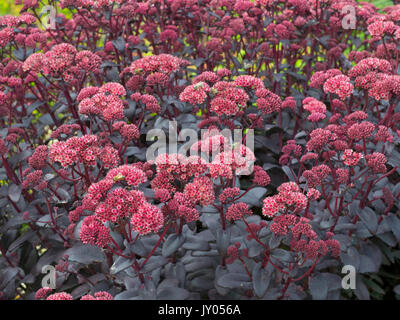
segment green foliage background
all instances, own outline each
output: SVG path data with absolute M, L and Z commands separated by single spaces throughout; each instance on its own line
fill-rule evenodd
M 0 16 L 3 15 L 8 14 L 17 15 L 19 10 L 21 6 L 17 6 L 14 4 L 14 0 L 0 0 Z M 393 2 L 390 0 L 375 0 L 371 1 L 367 1 L 367 2 L 371 2 L 379 8 L 383 8 L 387 6 L 393 5 Z

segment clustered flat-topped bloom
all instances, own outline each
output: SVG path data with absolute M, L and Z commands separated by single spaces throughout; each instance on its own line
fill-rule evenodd
M 257 108 L 264 114 L 271 114 L 271 113 L 279 111 L 283 106 L 282 107 L 282 102 L 280 97 L 269 90 L 265 88 L 258 87 L 255 93 L 258 99 L 257 100 Z
M 210 90 L 210 88 L 208 84 L 204 82 L 195 82 L 197 83 L 187 86 L 184 90 L 180 95 L 179 98 L 181 101 L 190 103 L 194 105 L 204 103 L 205 99 L 207 98 L 207 94 Z
M 172 199 L 170 198 L 169 191 L 165 191 L 169 196 L 163 202 L 169 202 L 162 207 L 162 211 L 165 215 L 169 216 L 173 216 L 185 219 L 187 223 L 199 220 L 199 213 L 197 209 L 196 210 L 196 205 L 192 198 L 190 198 L 188 194 L 180 192 L 175 193 Z M 158 189 L 161 190 L 163 189 Z
M 87 294 L 87 295 L 82 296 L 80 300 L 113 300 L 114 298 L 112 295 L 105 291 L 100 291 L 95 293 L 94 294 L 94 295 Z
M 22 184 L 22 189 L 26 189 L 30 187 L 35 187 L 39 190 L 42 190 L 47 187 L 47 181 L 43 180 L 42 179 L 43 174 L 42 170 L 35 170 L 31 173 L 23 172 L 24 181 L 23 179 Z
M 227 179 L 232 179 L 234 175 L 249 174 L 251 173 L 251 169 L 256 159 L 254 153 L 246 146 L 242 144 L 233 144 L 231 147 L 217 154 L 208 165 L 209 172 L 213 178 L 223 177 Z
M 323 88 L 324 92 L 328 93 L 332 93 L 338 95 L 341 100 L 343 100 L 350 96 L 353 92 L 354 87 L 352 83 L 350 82 L 350 78 L 345 75 L 337 75 L 335 76 L 330 78 L 324 83 Z
M 45 35 L 34 25 L 37 21 L 36 17 L 30 13 L 24 12 L 19 17 L 7 15 L 2 16 L 0 22 L 0 48 L 13 47 L 13 42 L 20 46 L 25 46 L 34 48 L 38 42 L 42 44 L 47 41 L 44 38 Z
M 132 140 L 140 138 L 140 134 L 139 130 L 135 124 L 129 124 L 124 121 L 117 121 L 112 125 L 113 130 L 119 131 L 122 137 L 123 137 L 128 140 Z
M 251 215 L 252 213 L 251 209 L 250 209 L 249 205 L 243 202 L 238 202 L 240 203 L 235 203 L 233 204 L 227 209 L 226 214 L 226 219 L 230 221 L 239 220 L 240 220 L 246 215 Z
M 45 168 L 47 164 L 46 162 L 48 154 L 48 147 L 44 145 L 42 145 L 37 147 L 31 157 L 29 157 L 28 162 L 30 167 L 37 170 Z
M 400 28 L 391 21 L 377 21 L 368 25 L 368 32 L 375 38 L 380 38 L 384 36 L 385 35 L 390 35 L 394 34 Z
M 224 115 L 234 115 L 240 110 L 246 107 L 249 97 L 245 90 L 239 87 L 233 82 L 224 81 L 220 81 L 215 83 L 211 89 L 211 92 L 214 93 L 214 97 L 210 105 L 210 110 L 214 112 L 219 116 Z
M 390 99 L 392 95 L 400 95 L 400 76 L 392 74 L 392 68 L 391 64 L 388 60 L 370 57 L 360 60 L 348 73 L 349 77 L 355 78 L 354 82 L 356 87 L 362 88 L 367 90 L 369 95 L 376 100 L 386 100 Z
M 213 84 L 219 81 L 222 77 L 231 75 L 231 73 L 229 70 L 225 69 L 226 70 L 218 70 L 217 73 L 209 71 L 207 71 L 203 72 L 194 78 L 192 82 L 194 84 L 198 84 L 196 83 L 203 82 Z
M 207 164 L 205 160 L 201 157 L 197 156 L 192 156 L 186 157 L 185 155 L 178 153 L 179 154 L 173 153 L 170 154 L 166 153 L 158 155 L 154 162 L 156 166 L 156 170 L 158 174 L 159 179 L 152 180 L 152 184 L 153 188 L 159 189 L 158 184 L 162 182 L 162 180 L 166 179 L 165 189 L 169 189 L 174 190 L 175 188 L 169 183 L 175 179 L 185 181 L 193 177 L 198 177 L 203 174 L 204 174 L 207 169 Z
M 38 290 L 35 295 L 35 299 L 38 300 L 43 300 L 41 299 L 50 300 L 73 300 L 73 298 L 71 294 L 64 292 L 59 292 L 48 295 L 54 290 L 48 287 L 45 287 Z M 87 294 L 82 296 L 79 300 L 113 300 L 114 298 L 112 295 L 105 291 L 99 291 L 95 293 L 94 294 L 94 295 Z
M 84 243 L 88 243 L 89 239 L 96 239 L 96 245 L 102 246 L 106 244 L 102 237 L 100 243 L 98 233 L 107 233 L 102 226 L 103 222 L 119 223 L 125 219 L 129 219 L 133 230 L 142 235 L 157 231 L 164 225 L 164 218 L 159 208 L 149 203 L 142 192 L 135 189 L 141 184 L 147 181 L 147 177 L 145 172 L 147 165 L 138 163 L 131 165 L 124 165 L 110 170 L 104 179 L 90 186 L 86 195 L 83 200 L 82 205 L 84 209 L 94 211 L 96 215 L 85 218 L 84 225 L 87 218 L 90 228 L 81 229 L 81 239 Z M 91 240 L 92 244 L 95 241 Z
M 92 7 L 96 9 L 100 9 L 104 7 L 109 7 L 113 5 L 116 3 L 120 4 L 124 2 L 123 0 L 72 0 L 62 0 L 60 5 L 64 8 L 69 6 L 73 6 L 80 7 L 88 8 Z M 128 2 L 128 3 L 133 1 L 130 0 L 126 1 Z
M 392 67 L 389 61 L 385 60 L 386 59 L 381 59 L 369 57 L 369 58 L 362 59 L 361 61 L 357 63 L 357 65 L 352 68 L 348 73 L 349 77 L 356 77 L 356 86 L 362 79 L 362 77 L 367 75 L 368 73 L 373 72 L 389 73 L 392 71 Z
M 81 71 L 98 73 L 102 60 L 98 55 L 90 51 L 86 50 L 78 52 L 73 45 L 66 43 L 62 43 L 54 46 L 51 50 L 44 53 L 35 53 L 29 56 L 25 61 L 22 67 L 23 71 L 30 71 L 36 74 L 41 71 L 46 74 L 50 74 L 54 76 L 62 76 L 65 81 L 71 82 L 75 76 L 79 75 Z
M 256 77 L 249 75 L 243 75 L 236 77 L 236 79 L 234 81 L 234 85 L 244 88 L 248 87 L 249 88 L 255 90 L 261 89 L 265 89 L 265 86 L 262 80 Z
M 375 173 L 385 173 L 387 170 L 386 165 L 387 159 L 385 155 L 379 152 L 374 152 L 371 154 L 369 154 L 365 156 L 366 162 L 367 162 L 367 166 Z
M 81 129 L 79 124 L 63 124 L 54 130 L 51 134 L 51 138 L 53 139 L 57 139 L 61 136 L 64 135 L 68 136 L 73 134 L 75 132 L 80 130 Z
M 196 151 L 200 151 L 208 155 L 215 152 L 220 152 L 229 149 L 231 145 L 230 139 L 222 134 L 217 130 L 207 130 L 203 135 L 202 139 L 196 142 L 191 146 L 191 150 Z
M 136 92 L 130 96 L 133 101 L 144 103 L 145 109 L 150 111 L 153 113 L 160 113 L 161 111 L 161 107 L 159 101 L 153 96 L 149 94 L 141 94 L 138 92 Z
M 335 140 L 335 135 L 329 130 L 319 128 L 313 130 L 310 134 L 310 140 L 307 142 L 306 147 L 307 145 L 307 150 L 312 151 L 318 151 L 322 149 L 330 140 Z
M 370 137 L 375 129 L 375 125 L 372 123 L 368 121 L 364 121 L 360 123 L 356 123 L 350 126 L 347 131 L 347 134 L 350 139 L 357 141 L 362 139 L 366 139 Z
M 361 120 L 365 120 L 368 118 L 368 114 L 366 112 L 359 110 L 357 111 L 355 111 L 347 115 L 342 119 L 345 123 L 350 125 L 356 121 Z
M 112 240 L 109 229 L 95 216 L 88 216 L 83 220 L 79 234 L 80 241 L 85 244 L 94 245 L 101 248 L 106 247 Z
M 215 200 L 214 183 L 207 175 L 207 170 L 213 178 L 222 177 L 231 179 L 233 175 L 233 170 L 243 170 L 246 165 L 239 161 L 226 156 L 232 152 L 229 148 L 229 153 L 225 152 L 219 153 L 216 161 L 210 163 L 197 156 L 193 156 L 187 157 L 181 154 L 162 154 L 158 156 L 154 162 L 156 166 L 157 174 L 151 182 L 152 187 L 156 193 L 156 197 L 162 202 L 167 203 L 162 209 L 165 214 L 169 215 L 173 214 L 178 217 L 184 217 L 187 222 L 198 220 L 199 214 L 195 207 L 196 205 L 205 206 L 213 204 Z M 270 180 L 269 176 L 261 167 L 257 167 L 254 174 L 254 183 L 263 186 L 269 184 Z M 253 153 L 242 144 L 241 147 L 234 148 L 237 155 L 244 159 L 255 159 Z M 240 213 L 240 210 L 246 207 L 242 205 L 236 206 L 229 210 L 228 219 L 236 219 Z M 232 198 L 239 194 L 240 190 L 238 189 L 231 192 L 227 191 L 224 195 L 221 195 L 221 201 L 225 201 L 229 198 Z M 177 192 L 177 187 L 175 184 L 176 180 L 186 183 L 183 192 Z M 217 137 L 217 146 L 227 138 L 220 135 L 212 135 L 205 138 Z M 204 150 L 209 151 L 209 143 Z M 242 214 L 250 214 L 252 211 L 247 211 Z M 226 162 L 220 161 L 225 159 Z M 197 147 L 201 147 L 201 143 Z
M 109 121 L 123 119 L 124 117 L 124 103 L 121 98 L 127 93 L 125 89 L 120 83 L 108 83 L 99 88 L 95 87 L 88 87 L 83 89 L 78 96 L 77 100 L 80 101 L 79 106 L 79 113 L 89 116 L 92 115 L 102 116 L 105 120 Z
M 315 88 L 317 88 L 324 85 L 325 81 L 333 77 L 340 75 L 342 75 L 342 72 L 338 69 L 330 69 L 326 71 L 318 71 L 313 74 L 310 79 L 310 87 Z
M 400 95 L 400 76 L 394 75 L 378 74 L 375 79 L 371 81 L 372 84 L 370 89 L 368 91 L 369 95 L 373 97 L 376 100 L 388 100 L 394 95 Z
M 186 222 L 191 222 L 199 219 L 199 212 L 195 209 L 196 205 L 206 206 L 214 203 L 215 198 L 214 185 L 211 179 L 205 175 L 207 168 L 207 162 L 200 157 L 196 156 L 187 157 L 182 154 L 160 154 L 153 163 L 156 165 L 157 174 L 151 182 L 151 185 L 160 201 L 165 203 L 168 202 L 162 209 L 165 214 L 185 218 Z M 178 187 L 181 183 L 185 183 L 182 193 L 178 191 Z M 177 186 L 176 181 L 181 181 Z
M 204 103 L 209 96 L 210 100 L 210 110 L 214 112 L 219 116 L 225 115 L 234 116 L 245 109 L 250 99 L 249 94 L 252 90 L 257 98 L 257 108 L 264 114 L 270 114 L 282 108 L 282 102 L 279 96 L 278 96 L 266 88 L 262 80 L 253 76 L 247 75 L 238 76 L 234 81 L 227 81 L 220 79 L 224 76 L 230 76 L 225 72 L 216 73 L 207 71 L 194 78 L 193 84 L 186 87 L 180 95 L 180 100 L 194 105 Z
M 141 298 L 153 294 L 157 298 L 179 286 L 177 294 L 188 297 L 263 299 L 315 298 L 315 279 L 331 284 L 347 256 L 377 251 L 374 245 L 384 225 L 395 226 L 397 203 L 400 193 L 396 187 L 396 153 L 400 132 L 398 56 L 400 39 L 400 5 L 388 8 L 381 13 L 372 5 L 354 1 L 299 0 L 60 0 L 63 12 L 58 11 L 55 29 L 39 29 L 34 15 L 0 17 L 0 132 L 0 164 L 6 192 L 0 192 L 8 228 L 19 230 L 22 224 L 33 228 L 40 237 L 28 238 L 20 245 L 23 250 L 39 243 L 49 256 L 82 248 L 104 252 L 104 260 L 82 263 L 71 257 L 57 258 L 58 288 L 77 287 L 86 279 L 121 297 Z M 160 145 L 143 138 L 153 128 L 166 128 L 167 121 L 176 121 L 179 133 L 194 127 L 209 130 L 184 154 L 158 154 L 154 161 L 136 162 Z M 5 249 L 19 274 L 0 293 L 0 297 L 15 298 L 14 288 L 19 286 L 34 257 L 27 262 L 6 245 Z M 343 34 L 343 8 L 348 4 L 356 6 L 357 30 Z M 36 291 L 36 299 L 73 300 L 77 291 L 54 293 L 49 287 Z M 375 220 L 358 219 L 348 205 L 356 205 L 376 215 L 379 228 L 373 232 L 365 232 Z M 236 280 L 240 274 L 251 280 L 247 289 L 242 286 L 225 288 L 227 270 Z M 112 295 L 92 289 L 83 293 L 82 300 L 112 300 Z M 38 0 L 15 0 L 23 5 L 22 12 L 40 10 Z M 341 295 L 339 286 L 317 292 L 329 299 Z M 360 263 L 358 273 L 379 268 L 380 258 L 373 264 Z M 393 231 L 384 230 L 390 250 L 398 239 Z M 234 143 L 230 135 L 237 128 L 246 135 Z M 268 284 L 258 280 L 265 270 L 273 280 Z M 366 290 L 356 290 L 355 295 L 368 295 Z M 255 150 L 249 148 L 255 133 Z M 29 285 L 25 297 L 32 296 Z M 126 282 L 127 273 L 134 281 Z
M 193 182 L 186 185 L 184 191 L 184 192 L 193 203 L 198 203 L 202 206 L 210 205 L 214 202 L 215 198 L 214 187 L 213 183 L 211 179 L 205 176 L 194 178 Z
M 319 257 L 327 255 L 329 252 L 335 257 L 339 256 L 341 249 L 339 241 L 335 239 L 332 239 L 333 234 L 327 231 L 326 240 L 317 240 L 318 237 L 315 231 L 313 231 L 308 219 L 303 217 L 299 217 L 293 214 L 282 214 L 273 218 L 273 222 L 270 227 L 270 230 L 276 235 L 291 235 L 290 245 L 294 252 L 302 255 L 304 260 L 314 260 Z
M 344 151 L 342 157 L 344 164 L 348 166 L 354 166 L 358 164 L 359 162 L 363 157 L 364 156 L 360 153 L 358 153 L 351 149 L 347 149 L 345 150 Z
M 301 146 L 297 144 L 295 140 L 288 140 L 285 146 L 283 146 L 281 152 L 282 150 L 283 155 L 280 157 L 279 162 L 281 165 L 285 165 L 289 163 L 289 162 L 293 157 L 298 158 L 301 154 L 302 150 Z
M 245 172 L 249 171 L 255 160 L 254 153 L 247 146 L 240 144 L 232 144 L 229 138 L 223 135 L 217 130 L 209 130 L 203 134 L 203 139 L 195 143 L 191 146 L 191 150 L 197 153 L 199 150 L 202 154 L 199 156 L 195 155 L 188 157 L 182 154 L 161 154 L 154 160 L 159 174 L 156 179 L 151 181 L 153 187 L 161 188 L 157 185 L 162 185 L 163 179 L 166 182 L 175 179 L 182 180 L 186 180 L 194 176 L 198 176 L 208 171 L 213 178 L 220 177 L 231 179 L 234 174 L 246 174 Z M 168 183 L 164 187 L 171 190 L 175 189 Z
M 64 141 L 55 141 L 50 147 L 48 155 L 50 161 L 59 163 L 64 167 L 72 166 L 77 163 L 82 163 L 89 166 L 95 166 L 97 159 L 101 161 L 104 168 L 111 168 L 116 166 L 119 164 L 120 160 L 117 150 L 109 144 L 104 146 L 101 145 L 97 136 L 95 135 L 85 135 L 80 137 L 72 137 Z
M 339 69 L 330 69 L 326 71 L 319 71 L 313 74 L 310 80 L 310 87 L 315 88 L 322 86 L 325 93 L 330 93 L 338 95 L 341 100 L 343 100 L 350 96 L 353 92 L 354 87 L 352 83 L 350 82 L 350 78 L 342 73 Z
M 271 179 L 267 172 L 261 167 L 257 165 L 254 165 L 253 168 L 254 175 L 253 182 L 256 185 L 264 187 L 270 184 L 271 180 Z
M 326 114 L 327 110 L 325 104 L 312 97 L 308 97 L 303 100 L 303 109 L 309 112 L 310 112 L 310 114 L 307 119 L 313 122 L 317 122 L 326 118 Z
M 73 300 L 73 297 L 69 294 L 65 292 L 61 292 L 59 293 L 55 293 L 50 295 L 45 299 L 48 300 Z
M 307 183 L 308 187 L 313 188 L 317 186 L 321 185 L 331 172 L 331 170 L 327 165 L 323 164 L 312 167 L 313 168 L 309 170 L 305 170 L 302 175 L 307 181 Z
M 263 215 L 272 218 L 280 212 L 284 212 L 288 210 L 295 212 L 297 212 L 305 208 L 309 200 L 305 194 L 302 191 L 298 185 L 294 182 L 284 183 L 278 187 L 278 194 L 273 196 L 268 197 L 264 198 L 262 211 Z M 312 192 L 310 195 L 314 200 L 316 193 Z
M 24 12 L 26 13 L 23 13 L 19 16 L 4 15 L 0 17 L 0 26 L 13 27 L 15 28 L 21 24 L 31 24 L 36 22 L 36 18 L 31 14 Z
M 189 62 L 187 61 L 169 54 L 161 54 L 157 55 L 147 56 L 134 61 L 130 67 L 130 72 L 133 74 L 139 74 L 143 72 L 147 74 L 155 72 L 160 72 L 168 75 L 172 73 L 189 64 Z

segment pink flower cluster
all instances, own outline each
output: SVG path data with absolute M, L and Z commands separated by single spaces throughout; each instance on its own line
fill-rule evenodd
M 52 291 L 52 289 L 47 287 L 38 290 L 35 295 L 35 299 L 38 300 L 44 299 L 49 300 L 73 300 L 73 299 L 72 295 L 65 292 L 60 292 L 49 295 Z M 82 300 L 113 300 L 114 298 L 112 295 L 105 291 L 99 291 L 93 294 L 93 296 L 89 294 L 85 295 L 84 295 L 79 299 Z
M 252 211 L 251 210 L 247 204 L 243 202 L 238 202 L 240 203 L 235 203 L 233 204 L 227 209 L 226 214 L 226 219 L 232 221 L 236 220 L 240 220 L 246 215 L 251 215 Z
M 72 134 L 72 133 L 81 129 L 81 127 L 77 124 L 63 124 L 51 133 L 51 138 L 54 139 L 58 139 L 62 134 L 67 135 L 67 136 Z
M 30 167 L 37 170 L 45 168 L 47 164 L 46 162 L 48 154 L 48 147 L 44 145 L 42 145 L 37 147 L 31 157 L 29 157 L 28 162 Z
M 307 149 L 310 151 L 320 151 L 333 137 L 333 135 L 331 131 L 325 129 L 319 128 L 317 128 L 310 133 L 310 139 L 307 143 Z
M 332 256 L 337 257 L 340 253 L 341 248 L 338 240 L 330 238 L 333 234 L 327 233 L 327 240 L 317 240 L 317 234 L 312 229 L 308 219 L 291 214 L 275 216 L 269 229 L 276 235 L 286 235 L 291 234 L 291 246 L 295 252 L 303 255 L 305 260 L 314 260 L 331 252 Z
M 142 72 L 147 73 L 160 72 L 166 74 L 170 74 L 180 69 L 180 68 L 189 64 L 189 62 L 185 60 L 175 57 L 169 54 L 162 54 L 158 55 L 147 56 L 140 59 L 136 60 L 131 64 L 130 69 L 131 74 L 139 74 Z
M 338 95 L 340 99 L 344 100 L 346 98 L 350 96 L 353 92 L 354 87 L 352 83 L 350 82 L 350 78 L 344 75 L 337 75 L 335 76 L 330 78 L 324 83 L 323 88 L 324 92 L 328 93 L 332 93 Z
M 145 107 L 146 110 L 148 110 L 153 113 L 159 113 L 161 112 L 161 108 L 160 104 L 157 99 L 157 98 L 149 94 L 143 94 L 143 95 L 138 92 L 135 92 L 135 93 L 131 95 L 131 99 L 134 101 L 143 103 Z
M 164 217 L 162 211 L 158 207 L 147 202 L 143 205 L 139 207 L 136 213 L 132 215 L 130 222 L 134 231 L 138 232 L 140 235 L 144 235 L 156 232 L 164 226 Z
M 236 187 L 234 188 L 228 188 L 223 190 L 219 197 L 221 203 L 226 203 L 230 197 L 232 199 L 240 194 L 240 189 Z
M 190 85 L 186 87 L 179 97 L 181 101 L 190 103 L 194 105 L 204 103 L 205 99 L 207 98 L 207 94 L 210 90 L 210 88 L 208 84 L 204 82 L 197 82 L 194 84 Z
M 34 170 L 33 172 L 29 173 L 24 172 L 24 179 L 22 183 L 22 189 L 26 189 L 30 187 L 35 187 L 39 190 L 42 190 L 47 187 L 47 182 L 46 180 L 42 180 L 43 174 L 42 170 Z
M 261 167 L 257 165 L 254 165 L 253 170 L 254 174 L 253 183 L 259 186 L 265 187 L 266 186 L 270 184 L 271 180 L 271 179 L 267 172 Z
M 155 160 L 156 169 L 158 174 L 156 178 L 152 180 L 152 184 L 153 188 L 158 189 L 168 189 L 174 191 L 176 187 L 173 187 L 171 183 L 175 179 L 182 181 L 186 181 L 193 177 L 198 177 L 203 174 L 204 174 L 207 169 L 207 166 L 205 160 L 198 156 L 193 156 L 187 157 L 182 154 L 166 154 L 160 154 Z
M 308 187 L 313 188 L 317 186 L 321 185 L 331 172 L 331 170 L 327 165 L 323 164 L 320 165 L 312 167 L 313 168 L 309 170 L 305 170 L 302 175 L 307 181 L 307 183 Z
M 162 208 L 163 212 L 164 212 L 168 215 L 174 214 L 176 218 L 177 217 L 184 218 L 186 221 L 188 223 L 199 220 L 199 213 L 195 207 L 196 205 L 194 201 L 185 193 L 179 192 L 175 192 L 173 199 L 170 200 L 167 205 Z
M 382 99 L 387 100 L 393 95 L 400 95 L 400 77 L 397 75 L 391 75 L 392 69 L 391 63 L 388 60 L 370 57 L 361 60 L 348 73 L 350 77 L 355 77 L 354 85 L 367 90 L 369 95 L 378 100 Z
M 185 189 L 184 187 L 184 192 L 188 197 L 190 199 L 195 203 L 199 203 L 200 205 L 205 206 L 213 204 L 215 199 L 214 185 L 211 179 L 207 177 L 204 176 L 200 177 L 194 178 L 193 182 L 186 184 Z
M 347 149 L 343 151 L 342 159 L 344 160 L 344 164 L 348 166 L 354 166 L 358 164 L 359 162 L 363 157 L 364 156 L 360 153 L 358 153 L 351 149 Z
M 66 82 L 70 82 L 81 73 L 81 71 L 98 73 L 102 60 L 98 55 L 87 50 L 78 52 L 73 45 L 66 43 L 56 44 L 50 51 L 43 54 L 41 53 L 35 53 L 29 56 L 25 61 L 22 67 L 24 71 L 29 71 L 36 73 L 42 71 L 46 74 L 50 74 L 56 76 L 62 76 Z
M 350 139 L 357 141 L 362 139 L 366 139 L 370 137 L 375 129 L 375 125 L 370 122 L 366 121 L 364 121 L 360 123 L 356 123 L 350 126 L 347 131 L 347 134 Z
M 79 236 L 82 243 L 86 244 L 95 245 L 101 248 L 105 247 L 112 241 L 109 229 L 105 226 L 103 224 L 96 216 L 88 216 L 83 220 L 80 231 Z
M 342 75 L 342 72 L 338 69 L 330 69 L 326 71 L 318 71 L 313 74 L 310 79 L 310 87 L 315 88 L 317 88 L 323 85 L 324 85 L 325 81 L 333 77 L 340 75 Z
M 280 157 L 279 162 L 281 165 L 285 165 L 289 163 L 289 162 L 293 157 L 298 158 L 301 154 L 302 150 L 301 146 L 297 144 L 295 140 L 288 140 L 285 146 L 283 146 L 281 152 L 282 150 L 283 155 Z
M 211 89 L 211 93 L 214 93 L 214 97 L 210 105 L 210 110 L 220 115 L 234 115 L 242 108 L 246 108 L 249 97 L 245 90 L 239 87 L 235 82 L 220 81 L 215 83 Z
M 207 130 L 203 135 L 202 139 L 196 142 L 191 146 L 191 150 L 196 151 L 200 151 L 208 155 L 215 152 L 221 152 L 230 148 L 230 142 L 228 138 L 220 133 L 218 130 Z
M 82 296 L 80 300 L 113 300 L 114 298 L 112 295 L 107 292 L 103 291 L 98 291 L 100 292 L 96 292 L 93 296 L 89 294 Z
M 392 21 L 377 21 L 368 25 L 368 30 L 371 35 L 375 38 L 380 38 L 384 36 L 384 34 L 389 35 L 393 34 L 395 31 L 399 29 Z
M 73 297 L 69 294 L 65 292 L 61 292 L 59 293 L 55 293 L 48 296 L 46 300 L 73 300 Z
M 312 97 L 308 97 L 303 100 L 303 109 L 309 112 L 310 112 L 310 114 L 307 119 L 313 122 L 317 122 L 326 118 L 326 113 L 327 109 L 325 104 Z
M 257 106 L 260 111 L 264 114 L 271 114 L 271 113 L 279 111 L 282 107 L 282 102 L 279 96 L 275 94 L 269 90 L 264 88 L 258 88 L 256 91 L 256 96 L 258 97 L 257 102 Z
M 147 165 L 138 163 L 133 165 L 124 165 L 110 170 L 104 179 L 90 186 L 82 204 L 85 209 L 95 212 L 95 218 L 97 221 L 118 223 L 125 219 L 129 219 L 133 229 L 142 235 L 157 231 L 164 225 L 164 219 L 162 213 L 159 208 L 147 202 L 143 192 L 131 189 L 147 181 L 145 170 L 149 169 Z M 115 186 L 120 184 L 120 187 Z
M 379 152 L 374 152 L 371 154 L 369 154 L 365 156 L 366 161 L 369 168 L 371 168 L 374 173 L 384 173 L 387 171 L 386 164 L 387 160 L 385 155 Z

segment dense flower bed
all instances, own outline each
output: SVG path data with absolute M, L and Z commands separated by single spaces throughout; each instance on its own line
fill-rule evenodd
M 48 4 L 58 11 L 51 28 L 38 0 L 25 0 L 19 16 L 0 16 L 0 236 L 0 291 L 2 299 L 95 300 L 128 299 L 387 299 L 400 292 L 394 271 L 400 257 L 400 148 L 400 75 L 399 71 L 400 5 L 381 10 L 366 2 L 322 0 L 148 0 L 48 0 Z M 156 142 L 148 136 L 155 128 L 165 131 L 170 146 L 175 139 L 168 134 L 172 124 L 179 135 L 192 128 L 200 140 L 182 152 L 158 152 L 153 160 L 147 157 Z M 348 265 L 356 270 L 355 289 L 342 289 L 342 267 Z M 55 265 L 53 289 L 43 285 L 43 268 Z M 223 131 L 237 129 L 243 133 L 242 140 L 232 144 Z M 346 27 L 347 7 L 354 8 L 355 28 Z M 199 151 L 209 159 L 191 154 Z M 180 151 L 186 140 L 177 143 Z

